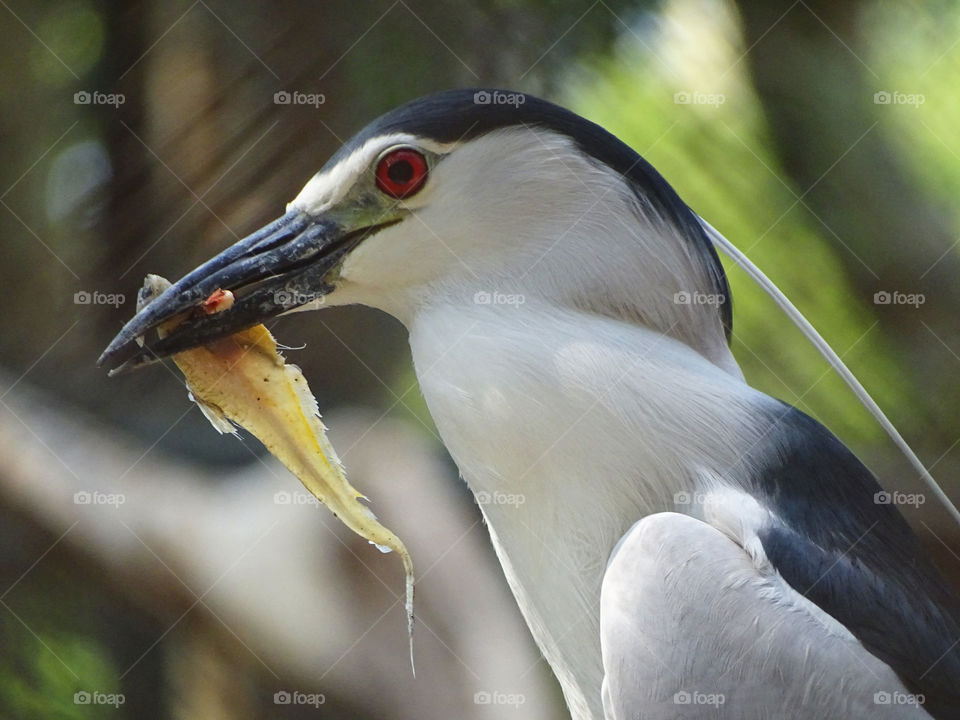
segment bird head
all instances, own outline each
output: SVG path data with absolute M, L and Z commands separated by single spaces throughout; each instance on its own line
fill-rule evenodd
M 568 110 L 530 96 L 502 91 L 453 90 L 417 99 L 380 117 L 347 142 L 303 188 L 282 217 L 223 251 L 182 278 L 128 322 L 101 357 L 100 364 L 132 366 L 201 345 L 289 311 L 358 303 L 380 308 L 408 323 L 425 304 L 449 302 L 496 305 L 499 297 L 603 314 L 642 324 L 679 339 L 718 361 L 728 357 L 727 340 L 731 323 L 729 292 L 720 262 L 697 217 L 645 160 L 607 131 Z M 195 308 L 217 289 L 231 290 L 236 300 L 229 309 L 213 314 L 191 313 L 167 337 L 138 349 L 133 340 L 173 317 Z

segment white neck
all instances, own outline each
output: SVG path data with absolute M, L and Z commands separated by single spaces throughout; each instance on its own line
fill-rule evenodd
M 423 307 L 410 324 L 410 341 L 422 391 L 444 441 L 481 506 L 505 574 L 538 644 L 557 675 L 574 718 L 601 718 L 600 685 L 602 678 L 598 603 L 601 579 L 611 550 L 630 526 L 648 513 L 675 508 L 675 493 L 710 489 L 711 481 L 738 462 L 743 450 L 762 433 L 745 410 L 754 391 L 741 381 L 731 356 L 718 366 L 679 341 L 638 326 L 592 314 L 561 309 L 528 297 L 522 307 L 452 303 Z

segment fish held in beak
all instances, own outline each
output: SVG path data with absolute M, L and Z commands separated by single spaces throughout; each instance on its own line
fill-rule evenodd
M 171 356 L 184 375 L 191 397 L 219 432 L 236 432 L 236 426 L 242 427 L 252 434 L 301 481 L 308 491 L 335 514 L 346 526 L 385 552 L 394 551 L 401 558 L 405 572 L 406 606 L 411 664 L 413 668 L 412 646 L 414 579 L 411 556 L 400 539 L 378 521 L 367 505 L 361 502 L 365 497 L 349 484 L 337 454 L 327 438 L 316 402 L 300 369 L 286 362 L 277 349 L 277 343 L 268 330 L 261 324 Z M 198 308 L 188 312 L 212 314 L 228 310 L 234 301 L 231 291 L 215 290 Z M 148 275 L 139 295 L 138 311 L 171 285 L 168 281 L 156 275 Z M 157 330 L 161 339 L 185 319 L 185 313 L 164 322 Z

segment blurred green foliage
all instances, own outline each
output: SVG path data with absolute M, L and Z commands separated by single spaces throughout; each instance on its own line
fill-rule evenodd
M 954 226 L 960 228 L 960 135 L 957 131 L 957 122 L 960 117 L 960 96 L 956 88 L 960 68 L 960 4 L 940 1 L 931 3 L 878 3 L 870 6 L 863 19 L 865 46 L 863 60 L 877 75 L 869 75 L 877 90 L 923 96 L 920 104 L 904 103 L 891 107 L 890 119 L 881 129 L 902 160 L 912 169 L 915 180 L 952 217 Z
M 122 706 L 95 704 L 92 693 L 99 693 L 98 700 L 118 693 L 118 672 L 105 648 L 100 645 L 95 636 L 83 632 L 82 628 L 44 629 L 46 620 L 30 618 L 30 630 L 10 613 L 4 613 L 4 637 L 7 641 L 0 667 L 0 706 L 3 710 L 2 716 L 8 720 L 80 720 L 102 717 L 108 713 L 117 720 L 128 717 Z
M 31 44 L 28 59 L 33 76 L 40 84 L 58 87 L 68 87 L 75 79 L 74 73 L 82 75 L 90 71 L 103 57 L 106 30 L 104 19 L 98 8 L 88 2 L 66 3 L 50 3 L 39 19 L 36 32 L 44 42 Z

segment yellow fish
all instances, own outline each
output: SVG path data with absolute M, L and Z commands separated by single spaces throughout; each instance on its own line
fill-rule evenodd
M 191 396 L 218 431 L 236 433 L 234 423 L 250 432 L 303 483 L 307 490 L 326 506 L 349 528 L 385 552 L 393 550 L 402 560 L 406 578 L 406 608 L 411 660 L 413 666 L 412 646 L 414 578 L 411 556 L 399 538 L 379 522 L 369 508 L 359 500 L 368 499 L 349 484 L 336 452 L 326 437 L 326 428 L 321 421 L 317 404 L 300 369 L 286 363 L 278 351 L 276 341 L 264 325 L 260 324 L 230 336 L 173 356 L 173 360 L 183 373 Z M 165 278 L 148 274 L 140 294 L 138 310 L 171 285 Z M 214 293 L 201 307 L 204 312 L 212 313 L 230 307 L 233 295 L 223 290 Z M 175 318 L 158 328 L 161 337 L 170 332 L 183 318 Z

